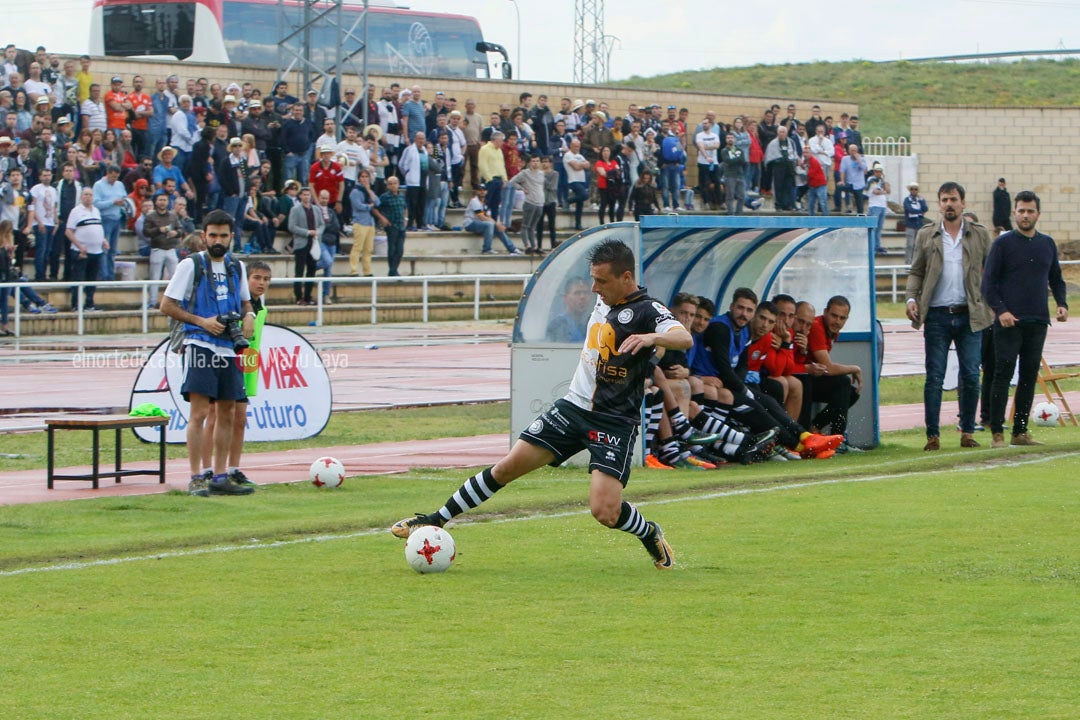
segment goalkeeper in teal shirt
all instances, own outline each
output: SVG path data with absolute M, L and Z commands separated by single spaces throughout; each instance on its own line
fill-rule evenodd
M 235 402 L 233 432 L 227 462 L 227 474 L 234 483 L 242 485 L 255 485 L 239 468 L 245 436 L 249 399 L 256 396 L 258 391 L 260 352 L 263 328 L 267 317 L 267 309 L 262 299 L 269 287 L 271 276 L 271 268 L 266 262 L 255 260 L 245 264 L 254 317 L 254 330 L 249 349 L 237 358 L 242 364 L 246 395 L 246 399 Z M 211 413 L 207 421 L 207 432 L 212 433 L 215 419 L 215 405 L 211 405 Z M 211 458 L 212 447 L 208 443 L 204 458 L 204 467 L 212 467 Z

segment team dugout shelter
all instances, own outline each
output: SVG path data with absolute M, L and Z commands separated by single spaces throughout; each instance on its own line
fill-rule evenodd
M 642 217 L 640 223 L 624 222 L 594 227 L 564 242 L 545 259 L 528 284 L 519 305 L 513 333 L 511 361 L 511 415 L 513 438 L 567 391 L 584 342 L 565 331 L 568 304 L 580 299 L 582 281 L 591 284 L 587 254 L 597 242 L 611 238 L 622 240 L 636 252 L 638 282 L 654 297 L 669 306 L 676 293 L 685 292 L 713 299 L 719 315 L 727 312 L 734 289 L 748 286 L 763 300 L 780 293 L 811 302 L 820 316 L 830 296 L 843 295 L 851 302 L 850 317 L 830 353 L 836 362 L 859 365 L 864 370 L 861 397 L 849 410 L 848 443 L 863 449 L 877 446 L 880 436 L 878 405 L 882 338 L 876 316 L 873 247 L 869 232 L 873 219 L 860 216 L 704 216 L 668 214 Z M 590 311 L 597 298 L 589 291 L 588 304 Z

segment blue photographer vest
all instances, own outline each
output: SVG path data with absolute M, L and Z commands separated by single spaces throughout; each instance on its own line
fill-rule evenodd
M 242 308 L 239 292 L 241 285 L 241 270 L 240 263 L 228 253 L 224 258 L 226 277 L 218 283 L 213 276 L 211 262 L 207 253 L 203 251 L 191 256 L 194 266 L 192 298 L 184 300 L 183 306 L 186 311 L 201 317 L 213 317 L 231 312 L 240 313 Z M 232 351 L 234 343 L 226 336 L 212 336 L 200 327 L 189 323 L 185 323 L 185 333 L 188 338 L 217 346 Z

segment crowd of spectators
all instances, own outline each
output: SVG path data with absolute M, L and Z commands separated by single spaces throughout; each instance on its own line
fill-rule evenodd
M 807 198 L 810 212 L 828 212 L 827 190 L 832 190 L 834 212 L 852 204 L 861 213 L 866 174 L 857 117 L 822 118 L 817 106 L 804 124 L 791 104 L 782 119 L 775 105 L 758 120 L 742 115 L 725 124 L 710 111 L 695 125 L 686 107 L 630 104 L 622 118 L 603 102 L 525 94 L 485 115 L 472 99 L 459 100 L 437 91 L 428 99 L 420 85 L 345 89 L 339 98 L 309 88 L 295 95 L 288 82 L 276 81 L 266 94 L 249 82 L 211 83 L 205 78 L 115 76 L 99 83 L 89 57 L 63 59 L 39 47 L 33 55 L 9 46 L 4 50 L 0 101 L 0 217 L 11 221 L 14 238 L 9 277 L 22 277 L 23 260 L 33 254 L 33 280 L 114 280 L 121 228 L 137 233 L 140 254 L 154 259 L 151 280 L 166 279 L 184 241 L 208 210 L 222 208 L 236 219 L 234 251 L 274 253 L 279 232 L 297 259 L 297 276 L 310 278 L 321 267 L 328 274 L 342 233 L 353 235 L 352 273 L 369 275 L 373 228 L 391 224 L 378 207 L 390 177 L 397 177 L 406 210 L 405 232 L 448 230 L 446 208 L 465 208 L 464 186 L 488 190 L 479 212 L 466 213 L 466 228 L 484 235 L 489 252 L 491 237 L 520 229 L 522 248 L 505 239 L 506 251 L 540 253 L 545 219 L 553 248 L 556 208 L 573 209 L 577 229 L 587 202 L 601 221 L 694 207 L 695 188 L 686 187 L 687 158 L 697 158 L 697 198 L 704 206 L 733 213 L 760 206 L 760 196 L 774 195 L 777 209 L 796 209 Z M 319 215 L 321 257 L 312 258 L 290 220 L 306 189 Z M 157 196 L 164 196 L 169 232 L 147 234 L 143 216 L 154 211 Z M 84 262 L 73 235 L 99 232 L 88 225 L 98 225 L 103 239 L 90 245 Z M 71 228 L 70 216 L 82 203 L 83 188 L 93 192 L 82 228 Z M 19 298 L 31 313 L 55 311 L 48 303 L 27 302 L 28 291 Z M 301 285 L 296 301 L 310 303 L 310 292 Z

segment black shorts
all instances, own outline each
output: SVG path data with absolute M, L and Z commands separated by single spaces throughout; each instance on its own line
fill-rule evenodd
M 185 372 L 181 392 L 185 400 L 190 402 L 189 395 L 194 392 L 208 397 L 213 401 L 234 401 L 246 399 L 246 392 L 242 372 L 236 358 L 218 355 L 208 348 L 188 344 L 184 349 Z
M 639 426 L 612 417 L 586 411 L 563 399 L 558 399 L 551 408 L 536 419 L 521 433 L 520 438 L 530 444 L 548 449 L 556 456 L 551 466 L 558 466 L 582 450 L 588 449 L 590 456 L 589 471 L 597 470 L 614 477 L 625 487 L 629 478 L 632 450 Z

